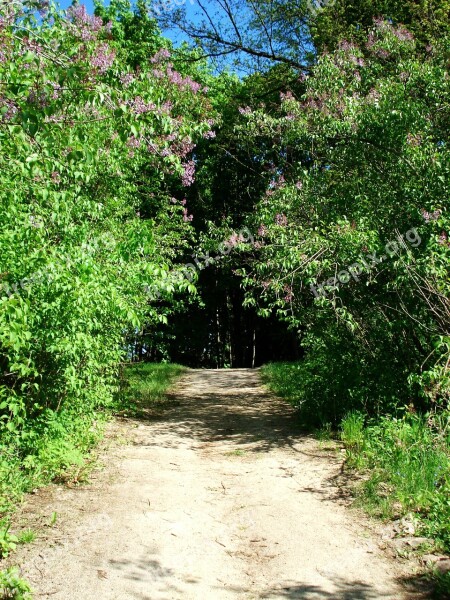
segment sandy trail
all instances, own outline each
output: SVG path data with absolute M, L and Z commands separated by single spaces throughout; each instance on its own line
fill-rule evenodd
M 343 505 L 333 481 L 342 465 L 335 451 L 324 451 L 316 440 L 298 434 L 292 409 L 262 389 L 257 372 L 249 370 L 189 371 L 172 392 L 173 405 L 158 418 L 123 425 L 131 442 L 106 453 L 107 466 L 89 486 L 75 489 L 56 488 L 38 494 L 44 514 L 58 513 L 58 526 L 49 530 L 47 541 L 22 551 L 22 569 L 37 593 L 36 598 L 88 600 L 147 600 L 306 599 L 360 600 L 377 599 L 400 600 L 408 597 L 400 585 L 394 564 L 381 554 L 374 539 L 352 511 Z

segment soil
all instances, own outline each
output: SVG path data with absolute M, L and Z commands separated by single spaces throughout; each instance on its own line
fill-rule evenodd
M 263 599 L 404 600 L 418 597 L 404 584 L 408 578 L 402 563 L 391 559 L 380 548 L 380 539 L 371 523 L 351 507 L 338 482 L 342 472 L 343 453 L 333 442 L 320 442 L 300 431 L 294 409 L 265 390 L 257 370 L 188 371 L 172 390 L 166 409 L 139 420 L 122 419 L 112 427 L 114 442 L 102 448 L 102 467 L 91 473 L 87 484 L 72 486 L 53 485 L 30 496 L 17 516 L 20 522 L 40 532 L 36 542 L 22 547 L 13 557 L 32 586 L 37 597 L 55 600 L 237 600 Z

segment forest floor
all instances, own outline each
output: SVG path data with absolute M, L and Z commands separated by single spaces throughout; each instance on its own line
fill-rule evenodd
M 149 410 L 141 419 L 121 419 L 111 428 L 110 441 L 101 451 L 101 467 L 92 471 L 86 484 L 74 486 L 50 486 L 31 495 L 17 515 L 15 521 L 40 532 L 37 542 L 21 547 L 14 557 L 39 598 L 73 600 L 181 600 L 270 599 L 397 600 L 423 597 L 409 590 L 405 563 L 391 558 L 381 549 L 378 528 L 349 506 L 349 500 L 338 482 L 342 476 L 343 453 L 331 442 L 320 442 L 300 432 L 293 409 L 263 389 L 257 370 L 188 371 L 174 387 L 163 410 Z

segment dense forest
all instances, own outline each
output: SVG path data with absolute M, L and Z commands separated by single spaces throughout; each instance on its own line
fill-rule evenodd
M 437 452 L 442 469 L 411 510 L 433 515 L 436 534 L 449 546 L 450 259 L 450 0 L 336 0 L 322 3 L 303 0 L 234 0 L 183 2 L 111 0 L 107 6 L 98 0 L 93 14 L 77 1 L 66 11 L 49 0 L 0 0 L 0 517 L 6 517 L 23 492 L 52 478 L 81 457 L 98 440 L 105 415 L 120 408 L 119 389 L 125 362 L 177 362 L 193 368 L 261 367 L 270 385 L 297 405 L 309 426 L 337 429 L 342 422 L 367 438 L 364 460 L 373 466 L 378 445 L 395 448 L 421 437 L 423 453 Z M 408 464 L 421 459 L 408 454 Z

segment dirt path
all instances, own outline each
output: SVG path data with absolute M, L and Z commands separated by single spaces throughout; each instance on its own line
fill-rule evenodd
M 260 385 L 258 373 L 250 370 L 190 371 L 173 392 L 174 405 L 160 418 L 141 422 L 134 428 L 124 425 L 131 442 L 106 454 L 110 463 L 89 486 L 75 489 L 56 488 L 38 494 L 45 519 L 55 510 L 58 515 L 58 526 L 48 530 L 47 543 L 29 547 L 22 556 L 24 575 L 30 579 L 38 598 L 89 600 L 208 600 L 280 598 L 351 600 L 382 599 L 399 600 L 407 597 L 398 582 L 394 565 L 379 551 L 375 540 L 342 502 L 332 479 L 339 473 L 340 461 L 335 451 L 324 452 L 319 443 L 294 431 L 293 413 L 286 404 L 270 396 Z

